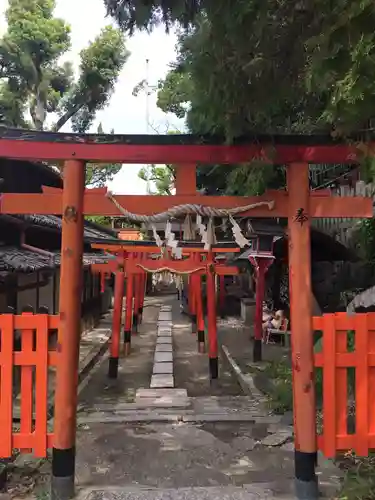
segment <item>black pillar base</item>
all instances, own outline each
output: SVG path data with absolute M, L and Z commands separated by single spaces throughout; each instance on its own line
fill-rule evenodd
M 295 450 L 295 486 L 296 498 L 299 500 L 319 500 L 319 494 L 318 481 L 315 472 L 315 468 L 317 464 L 317 452 L 309 453 Z
M 262 340 L 260 339 L 254 339 L 253 348 L 253 362 L 258 362 L 262 361 Z
M 192 333 L 196 333 L 197 329 L 197 317 L 196 315 L 192 315 L 191 317 L 192 327 Z
M 138 315 L 136 314 L 133 315 L 132 329 L 133 333 L 137 333 L 138 329 Z
M 116 379 L 118 375 L 118 371 L 119 359 L 116 357 L 111 357 L 113 356 L 109 357 L 108 373 L 108 377 L 111 379 Z
M 5 491 L 8 478 L 8 468 L 7 464 L 4 459 L 4 461 L 0 461 L 0 492 Z
M 209 367 L 210 379 L 213 380 L 218 379 L 218 359 L 217 357 L 215 358 L 209 358 Z
M 197 335 L 197 339 L 199 343 L 205 343 L 205 331 L 203 330 L 198 330 Z
M 125 343 L 130 343 L 131 341 L 131 331 L 129 330 L 124 330 L 123 337 L 124 344 Z
M 52 453 L 52 466 L 51 489 L 51 500 L 69 500 L 74 498 L 75 492 L 74 484 L 75 470 L 75 457 L 76 453 L 74 447 L 67 449 L 59 449 L 53 448 Z
M 138 314 L 138 319 L 140 325 L 142 323 L 143 315 L 143 307 L 139 307 Z

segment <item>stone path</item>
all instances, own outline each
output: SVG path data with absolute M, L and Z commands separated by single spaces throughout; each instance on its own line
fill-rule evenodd
M 90 409 L 80 416 L 77 463 L 77 477 L 80 488 L 89 498 L 132 499 L 187 498 L 186 494 L 191 494 L 193 499 L 227 498 L 293 498 L 294 455 L 292 427 L 282 423 L 280 416 L 269 415 L 262 403 L 246 396 L 232 396 L 188 398 L 185 392 L 178 389 L 164 390 L 164 395 L 154 399 L 153 407 L 141 407 L 141 398 L 131 406 L 124 403 L 112 408 L 103 406 Z M 331 498 L 331 493 L 336 487 L 335 469 L 327 461 L 320 470 L 320 483 L 326 491 L 326 498 Z M 155 393 L 147 389 L 143 394 L 151 400 Z M 95 487 L 99 492 L 90 493 Z
M 153 388 L 169 388 L 174 387 L 173 364 L 172 321 L 172 307 L 169 305 L 163 305 L 160 309 L 157 326 L 157 337 L 153 367 L 153 372 L 150 387 Z
M 194 397 L 225 394 L 234 396 L 242 394 L 241 388 L 231 373 L 228 365 L 222 357 L 219 361 L 219 378 L 213 386 L 210 382 L 209 373 L 208 354 L 198 354 L 197 338 L 196 334 L 192 334 L 191 323 L 187 316 L 180 313 L 178 302 L 175 300 L 170 302 L 172 306 L 173 330 L 174 362 L 175 387 L 187 389 L 188 395 Z M 206 345 L 208 345 L 208 340 L 206 337 Z
M 138 386 L 135 397 L 130 402 L 126 395 L 118 392 L 108 400 L 98 397 L 94 401 L 81 398 L 77 451 L 77 479 L 82 497 L 92 500 L 106 499 L 111 500 L 202 499 L 227 498 L 242 500 L 273 498 L 292 499 L 294 486 L 294 452 L 292 427 L 284 423 L 281 416 L 272 415 L 265 404 L 265 398 L 254 398 L 243 394 L 222 359 L 220 365 L 220 383 L 214 387 L 209 384 L 207 355 L 198 354 L 196 341 L 187 318 L 181 315 L 170 297 L 159 297 L 160 302 L 152 312 L 153 321 L 148 320 L 141 327 L 139 338 L 140 353 L 144 348 L 141 343 L 143 336 L 148 344 L 148 360 L 150 368 L 143 387 Z M 158 364 L 169 363 L 173 363 L 174 388 L 151 388 L 149 384 Z M 336 469 L 327 461 L 320 470 L 320 482 L 329 499 L 337 484 Z M 172 306 L 173 331 L 170 337 L 171 323 L 168 307 L 159 308 L 160 304 Z M 172 357 L 159 357 L 156 353 L 172 353 Z M 162 337 L 173 339 L 165 343 L 157 341 Z M 123 369 L 134 354 L 130 358 L 122 360 Z M 167 336 L 161 333 L 166 325 L 168 332 Z M 167 344 L 169 349 L 159 348 Z M 152 335 L 146 329 L 155 331 Z
M 108 354 L 104 356 L 102 361 L 93 371 L 90 375 L 90 382 L 80 395 L 80 402 L 81 406 L 94 406 L 102 403 L 115 404 L 119 401 L 132 402 L 134 401 L 137 389 L 142 388 L 146 389 L 150 387 L 150 383 L 152 375 L 157 331 L 156 327 L 161 303 L 160 298 L 154 297 L 147 297 L 145 301 L 142 324 L 138 326 L 138 334 L 133 335 L 131 341 L 131 356 L 119 358 L 119 367 L 118 378 L 114 380 L 109 380 L 107 375 L 108 369 Z
M 107 376 L 107 360 L 103 359 L 80 396 L 77 438 L 77 465 L 76 474 L 79 498 L 90 500 L 201 500 L 222 499 L 245 500 L 274 498 L 283 499 L 294 499 L 294 456 L 292 427 L 283 423 L 281 416 L 271 415 L 263 399 L 244 395 L 221 359 L 219 383 L 212 387 L 209 382 L 207 355 L 198 354 L 196 338 L 192 333 L 188 320 L 179 314 L 176 302 L 169 297 L 156 297 L 145 304 L 144 319 L 138 334 L 132 337 L 132 355 L 120 360 L 118 380 L 109 382 Z M 157 374 L 154 367 L 161 363 L 170 363 L 159 358 L 156 353 L 172 353 L 174 387 L 150 388 L 150 381 Z M 320 470 L 320 482 L 325 492 L 324 498 L 331 498 L 337 483 L 336 471 L 327 461 Z M 173 332 L 172 336 L 160 334 L 165 326 L 171 329 L 170 315 L 170 308 L 160 306 L 172 306 Z M 157 341 L 164 336 L 174 340 L 165 344 Z M 169 350 L 160 349 L 160 345 L 170 345 Z M 51 473 L 46 463 L 45 474 Z

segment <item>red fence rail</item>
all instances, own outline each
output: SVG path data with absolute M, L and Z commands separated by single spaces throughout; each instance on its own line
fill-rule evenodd
M 375 449 L 375 313 L 348 315 L 344 313 L 335 313 L 313 318 L 313 330 L 322 332 L 321 352 L 315 352 L 315 367 L 323 369 L 322 389 L 323 393 L 323 431 L 318 440 L 319 449 L 323 452 L 326 457 L 334 457 L 338 451 L 344 451 L 353 450 L 358 456 L 367 456 L 370 449 Z M 349 411 L 351 407 L 355 409 L 355 415 L 351 423 Z
M 0 457 L 4 458 L 11 457 L 13 448 L 23 451 L 33 450 L 35 457 L 46 457 L 48 448 L 52 447 L 53 434 L 48 432 L 47 424 L 48 416 L 48 375 L 49 367 L 56 366 L 58 353 L 54 350 L 50 349 L 49 344 L 51 330 L 58 330 L 59 316 L 44 314 L 24 313 L 20 315 L 4 314 L 0 316 L 0 427 L 1 431 L 0 448 Z M 15 375 L 18 366 L 20 373 L 20 419 L 19 432 L 14 429 L 13 419 Z M 20 338 L 20 345 L 17 349 L 15 339 Z

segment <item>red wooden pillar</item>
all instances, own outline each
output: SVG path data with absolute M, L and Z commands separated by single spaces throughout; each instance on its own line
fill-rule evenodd
M 202 278 L 198 273 L 197 275 L 193 275 L 195 280 L 195 288 L 196 292 L 195 297 L 195 309 L 197 322 L 198 342 L 198 351 L 202 354 L 205 350 L 205 344 L 204 321 L 204 317 L 202 299 Z M 195 260 L 199 267 L 201 261 L 201 257 L 198 252 L 195 257 Z
M 138 329 L 138 324 L 139 322 L 138 317 L 140 301 L 140 292 L 141 294 L 140 285 L 140 274 L 138 273 L 139 274 L 134 274 L 134 307 L 133 311 L 132 328 L 132 332 L 133 334 L 137 333 Z M 134 255 L 135 258 L 139 263 L 140 259 L 140 254 L 136 253 Z
M 189 276 L 189 301 L 188 299 L 189 311 L 190 315 L 192 324 L 192 333 L 196 333 L 196 313 L 195 292 L 195 282 L 194 277 L 191 273 Z
M 105 292 L 106 278 L 106 273 L 102 272 L 101 274 L 100 272 L 100 283 L 101 293 L 103 293 Z
M 79 348 L 81 329 L 81 300 L 82 278 L 83 232 L 83 206 L 85 183 L 85 162 L 72 160 L 65 163 L 64 170 L 64 183 L 62 199 L 62 229 L 59 308 L 60 314 L 60 322 L 58 336 L 58 362 L 56 376 L 54 425 L 54 440 L 52 454 L 51 498 L 58 500 L 66 500 L 74 497 L 75 455 L 76 423 Z
M 221 319 L 225 317 L 225 276 L 220 274 L 219 279 L 219 305 Z
M 124 354 L 129 356 L 131 347 L 132 322 L 133 310 L 134 276 L 132 273 L 127 273 L 126 288 L 126 309 L 125 314 L 124 337 Z M 133 253 L 129 253 L 128 258 L 131 261 L 133 257 Z
M 175 178 L 176 195 L 196 195 L 197 190 L 196 185 L 196 164 L 180 164 L 176 165 Z M 196 333 L 196 324 L 197 320 L 196 315 L 196 310 L 194 292 L 194 280 L 190 274 L 188 284 L 188 308 L 192 321 L 192 332 Z
M 125 275 L 123 270 L 119 270 L 115 276 L 114 305 L 112 331 L 109 362 L 108 371 L 108 377 L 112 379 L 116 379 L 118 374 L 118 369 L 120 349 L 120 340 L 121 328 L 122 312 L 124 288 L 124 283 Z
M 295 447 L 295 463 L 296 495 L 298 499 L 318 499 L 318 483 L 315 471 L 317 459 L 316 414 L 314 372 L 314 360 L 312 319 L 311 262 L 309 205 L 309 179 L 308 174 L 309 168 L 307 164 L 290 164 L 287 171 L 288 205 L 289 273 L 290 290 L 292 290 L 290 297 L 293 383 Z
M 215 275 L 213 265 L 208 267 L 209 269 L 207 275 L 207 314 L 208 336 L 209 371 L 211 380 L 218 379 L 218 349 L 217 330 L 216 307 Z M 209 262 L 213 264 L 213 260 L 212 255 L 209 255 Z
M 190 310 L 192 325 L 192 333 L 195 334 L 197 333 L 197 305 L 198 297 L 201 293 L 200 288 L 200 280 L 199 276 L 193 273 L 189 275 Z M 199 263 L 199 254 L 192 254 L 190 257 L 193 263 Z
M 254 332 L 253 355 L 253 361 L 258 362 L 262 360 L 262 342 L 263 332 L 262 328 L 263 320 L 263 305 L 265 293 L 265 289 L 266 275 L 267 271 L 275 259 L 272 257 L 254 256 L 250 256 L 249 259 L 255 270 L 256 280 L 256 296 L 255 317 Z
M 205 352 L 205 327 L 203 307 L 202 300 L 202 283 L 201 276 L 197 274 L 196 278 L 196 291 L 197 289 L 196 298 L 196 316 L 197 318 L 198 350 L 201 354 Z M 200 254 L 196 254 L 198 255 L 197 261 L 200 262 Z
M 140 301 L 138 314 L 139 318 L 139 323 L 142 323 L 143 315 L 144 302 L 146 291 L 147 273 L 142 273 L 140 279 Z M 145 260 L 146 256 L 145 254 L 141 254 L 141 260 Z

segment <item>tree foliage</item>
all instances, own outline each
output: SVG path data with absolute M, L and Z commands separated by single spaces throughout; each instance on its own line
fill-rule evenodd
M 113 92 L 116 81 L 129 55 L 121 32 L 107 25 L 90 45 L 80 53 L 81 58 L 79 78 L 64 97 L 61 106 L 62 115 L 54 128 L 59 129 L 72 117 L 72 130 L 79 132 L 85 132 L 91 125 L 95 117 L 96 112 L 106 106 Z
M 175 177 L 175 171 L 172 165 L 149 165 L 141 168 L 138 174 L 138 177 L 146 182 L 147 182 L 147 188 L 148 194 L 165 195 L 173 195 L 172 191 L 174 187 Z
M 338 0 L 334 2 L 323 0 L 300 0 L 296 3 L 285 0 L 241 0 L 237 1 L 219 0 L 184 1 L 176 0 L 155 1 L 131 0 L 126 1 L 106 0 L 110 13 L 118 20 L 123 28 L 132 29 L 135 25 L 150 28 L 158 22 L 164 22 L 168 28 L 173 21 L 179 22 L 181 27 L 178 45 L 178 59 L 165 80 L 159 83 L 158 104 L 161 109 L 186 118 L 188 129 L 194 133 L 217 133 L 225 135 L 229 142 L 234 136 L 264 132 L 301 132 L 326 131 L 335 134 L 345 134 L 359 128 L 369 128 L 373 114 L 375 90 L 374 86 L 375 36 L 374 30 L 375 12 L 372 0 Z M 227 179 L 225 190 L 258 191 L 262 185 L 272 185 L 283 178 L 282 165 L 276 170 L 251 168 L 247 177 L 248 167 L 236 166 L 228 174 L 221 170 Z M 222 182 L 212 166 L 199 171 L 200 177 L 213 189 L 212 181 L 214 172 L 217 189 L 221 190 Z M 182 16 L 183 3 L 188 7 Z
M 96 112 L 107 104 L 118 76 L 128 56 L 123 35 L 120 31 L 107 26 L 90 45 L 81 52 L 80 70 L 78 80 L 74 80 L 72 64 L 68 62 L 61 64 L 60 59 L 70 48 L 70 28 L 62 19 L 54 18 L 55 0 L 10 0 L 6 14 L 7 30 L 0 42 L 0 117 L 2 122 L 9 126 L 35 128 L 41 130 L 46 126 L 49 113 L 58 113 L 59 119 L 52 130 L 58 130 L 71 119 L 73 131 L 85 132 L 91 125 Z
M 97 164 L 89 163 L 86 167 L 86 186 L 93 187 L 102 187 L 106 186 L 108 182 L 112 181 L 115 175 L 120 171 L 122 167 L 121 163 L 110 164 L 105 163 Z M 99 124 L 97 131 L 98 134 L 103 134 L 104 132 L 101 124 Z M 112 129 L 111 134 L 115 133 Z
M 168 30 L 175 21 L 179 21 L 182 25 L 187 26 L 203 8 L 205 4 L 205 0 L 103 0 L 109 15 L 116 19 L 121 28 L 127 31 L 133 32 L 135 28 L 151 29 L 156 25 L 163 22 Z
M 344 131 L 366 125 L 372 117 L 375 95 L 374 89 L 375 11 L 372 0 L 300 0 L 296 2 L 284 0 L 103 0 L 110 15 L 115 18 L 123 29 L 131 30 L 137 27 L 151 29 L 156 23 L 164 23 L 168 29 L 176 20 L 184 29 L 180 41 L 180 64 L 163 83 L 171 96 L 175 93 L 170 87 L 179 87 L 181 95 L 185 94 L 185 81 L 181 77 L 181 73 L 192 77 L 191 88 L 199 94 L 192 103 L 190 115 L 202 118 L 202 110 L 209 113 L 208 119 L 201 125 L 208 129 L 223 127 L 233 133 L 242 133 L 256 126 L 276 130 L 310 130 L 319 127 L 338 127 Z M 221 119 L 215 120 L 222 108 Z M 163 106 L 163 94 L 159 100 Z

